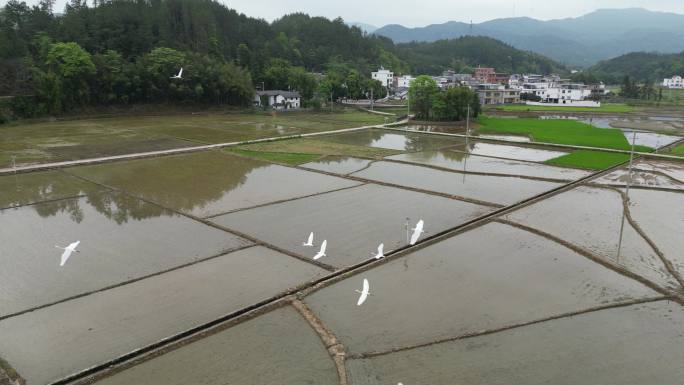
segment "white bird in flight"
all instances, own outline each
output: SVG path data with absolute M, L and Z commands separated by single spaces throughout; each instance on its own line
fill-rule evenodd
M 362 291 L 356 290 L 356 292 L 361 294 L 358 300 L 357 305 L 357 306 L 361 306 L 366 300 L 370 293 L 369 283 L 367 279 L 364 279 L 363 283 L 363 287 Z
M 311 232 L 306 243 L 303 243 L 303 246 L 308 247 L 313 247 L 314 234 L 315 233 Z
M 183 69 L 184 68 L 181 68 L 178 74 L 171 77 L 171 79 L 182 79 Z
M 412 229 L 413 233 L 410 240 L 410 245 L 415 245 L 422 234 L 426 232 L 424 230 L 424 221 L 421 219 L 417 224 L 415 228 Z
M 79 246 L 80 242 L 81 241 L 77 241 L 72 243 L 68 246 L 66 248 L 58 246 L 54 246 L 57 248 L 65 250 L 64 251 L 61 257 L 60 267 L 63 267 L 73 252 L 80 252 L 75 249 Z
M 326 253 L 327 244 L 327 240 L 324 240 L 321 245 L 321 247 L 319 251 L 314 257 L 314 258 L 312 259 L 317 260 L 328 255 L 324 254 Z
M 384 251 L 384 244 L 380 244 L 378 247 L 377 252 L 377 254 L 375 254 L 374 258 L 379 260 L 380 259 L 385 258 Z

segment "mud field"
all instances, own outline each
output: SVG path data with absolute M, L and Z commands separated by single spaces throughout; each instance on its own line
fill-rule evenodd
M 570 153 L 561 148 L 528 145 L 513 137 L 494 142 L 436 135 L 447 130 L 421 126 L 425 133 L 375 129 L 316 138 L 337 145 L 394 150 L 384 157 L 325 155 L 299 165 L 276 164 L 218 150 L 0 176 L 0 352 L 0 383 L 51 384 L 315 384 L 356 385 L 549 384 L 673 385 L 684 376 L 684 307 L 684 161 L 647 157 L 602 171 L 548 165 L 543 162 Z M 77 240 L 82 243 L 66 264 L 60 267 L 61 248 Z M 659 135 L 640 137 L 662 147 L 681 139 Z M 364 304 L 356 304 L 365 279 L 370 285 Z M 425 226 L 413 246 L 410 237 L 420 220 Z M 313 231 L 313 246 L 303 245 Z M 375 258 L 381 243 L 384 247 L 382 258 Z

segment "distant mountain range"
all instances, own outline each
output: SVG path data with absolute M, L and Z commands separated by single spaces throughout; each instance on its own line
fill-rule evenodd
M 641 51 L 646 52 L 675 53 L 684 51 L 684 15 L 651 11 L 639 8 L 598 10 L 580 17 L 546 21 L 542 21 L 526 17 L 498 19 L 473 25 L 455 21 L 418 28 L 409 28 L 399 25 L 388 25 L 373 31 L 376 35 L 385 36 L 397 43 L 416 41 L 430 42 L 470 35 L 485 36 L 500 40 L 517 48 L 536 52 L 568 65 L 586 67 L 593 65 L 602 60 L 610 59 L 627 53 Z

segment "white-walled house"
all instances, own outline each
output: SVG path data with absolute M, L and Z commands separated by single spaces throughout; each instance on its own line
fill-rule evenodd
M 680 76 L 672 76 L 674 77 L 668 79 L 664 79 L 662 86 L 666 88 L 671 88 L 684 89 L 684 79 Z
M 301 106 L 301 96 L 299 92 L 293 91 L 270 90 L 268 91 L 257 91 L 254 100 L 254 106 L 263 107 L 263 103 L 268 103 L 265 105 L 276 109 L 299 109 Z
M 394 84 L 395 88 L 409 88 L 410 86 L 411 80 L 412 82 L 415 78 L 413 76 L 409 75 L 403 75 L 405 76 L 401 76 L 395 77 Z
M 378 71 L 374 72 L 372 72 L 372 79 L 380 81 L 384 87 L 389 88 L 391 87 L 394 79 L 394 73 L 381 67 Z

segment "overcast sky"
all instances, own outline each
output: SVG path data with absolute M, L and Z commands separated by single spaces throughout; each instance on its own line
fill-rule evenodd
M 684 0 L 464 0 L 295 0 L 291 1 L 281 0 L 221 0 L 230 7 L 250 16 L 263 18 L 270 21 L 287 13 L 300 12 L 331 18 L 339 16 L 350 22 L 363 22 L 379 26 L 390 24 L 401 24 L 414 27 L 454 20 L 467 22 L 471 20 L 478 22 L 504 17 L 527 16 L 544 20 L 579 16 L 601 8 L 618 8 L 641 7 L 653 10 L 680 13 L 684 14 Z M 67 0 L 57 0 L 56 11 L 61 12 Z M 39 0 L 29 0 L 26 2 L 34 4 Z M 0 4 L 4 4 L 8 0 L 0 0 Z

